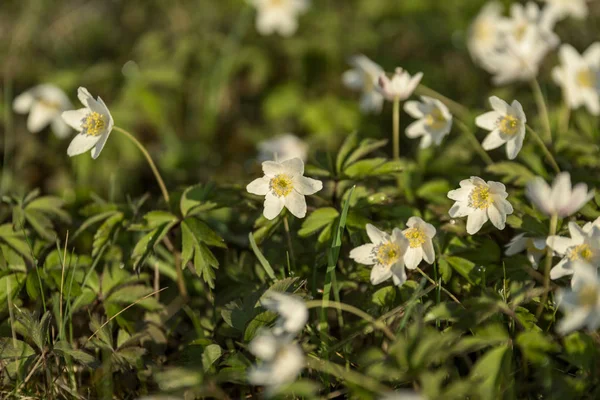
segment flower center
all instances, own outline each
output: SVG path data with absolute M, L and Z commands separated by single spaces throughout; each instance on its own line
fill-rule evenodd
M 411 228 L 407 230 L 406 230 L 404 234 L 407 239 L 409 240 L 409 244 L 411 248 L 414 248 L 421 247 L 424 242 L 425 242 L 426 238 L 426 236 L 423 231 L 417 228 Z
M 515 135 L 518 131 L 519 127 L 519 120 L 515 116 L 509 115 L 505 115 L 507 116 L 500 117 L 497 122 L 497 127 L 503 134 L 511 136 Z
M 583 87 L 588 88 L 595 88 L 597 84 L 597 78 L 595 73 L 591 69 L 586 68 L 581 70 L 577 72 L 576 76 L 576 80 L 577 84 Z
M 81 123 L 82 133 L 93 136 L 97 136 L 101 134 L 104 129 L 105 125 L 104 119 L 102 115 L 96 112 L 90 112 L 87 116 L 82 119 Z
M 276 196 L 280 197 L 284 197 L 291 193 L 293 189 L 293 185 L 292 180 L 288 175 L 284 174 L 279 174 L 270 180 L 270 188 Z
M 400 258 L 401 254 L 400 247 L 396 244 L 392 242 L 389 242 L 381 244 L 374 249 L 375 254 L 375 258 L 378 264 L 385 266 L 390 266 L 394 263 Z
M 587 244 L 581 244 L 570 248 L 568 256 L 570 260 L 583 260 L 588 262 L 592 259 L 593 253 L 589 245 Z
M 578 296 L 578 301 L 581 306 L 588 307 L 593 307 L 597 305 L 599 296 L 598 288 L 594 285 L 585 285 L 578 293 L 577 298 Z
M 48 108 L 59 110 L 61 109 L 61 105 L 59 102 L 53 101 L 46 99 L 42 98 L 38 98 L 37 101 L 41 104 Z
M 440 109 L 436 107 L 425 117 L 425 121 L 426 125 L 433 129 L 437 130 L 441 129 L 445 126 L 447 121 L 445 117 Z
M 489 187 L 483 186 L 476 186 L 471 192 L 469 196 L 469 200 L 468 205 L 473 208 L 480 209 L 487 209 L 493 202 L 492 198 L 489 192 Z
M 522 41 L 522 40 L 524 37 L 527 30 L 527 24 L 524 24 L 524 23 L 517 26 L 514 31 L 514 36 L 517 40 L 518 41 Z

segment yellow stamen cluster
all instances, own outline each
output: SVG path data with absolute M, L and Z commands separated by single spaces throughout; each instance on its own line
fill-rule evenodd
M 81 125 L 82 133 L 87 135 L 96 136 L 100 135 L 103 131 L 105 126 L 105 122 L 103 116 L 96 112 L 90 112 L 82 121 Z
M 591 70 L 586 68 L 581 70 L 577 72 L 576 76 L 576 80 L 577 84 L 583 87 L 590 88 L 596 88 L 597 84 L 597 77 L 595 73 Z
M 506 135 L 510 135 L 510 136 L 514 135 L 518 132 L 519 126 L 519 120 L 514 116 L 510 115 L 506 115 L 498 119 L 497 123 L 497 127 L 500 131 L 502 133 Z
M 574 261 L 577 260 L 589 261 L 592 259 L 593 253 L 589 245 L 584 243 L 573 247 L 569 249 L 568 256 L 569 259 Z
M 411 228 L 407 230 L 406 230 L 404 234 L 407 239 L 409 240 L 409 244 L 411 248 L 416 248 L 420 247 L 425 243 L 426 237 L 426 236 L 424 232 L 418 228 Z
M 400 258 L 401 254 L 400 247 L 396 244 L 392 242 L 387 242 L 377 246 L 374 250 L 375 254 L 375 258 L 378 264 L 385 266 L 390 266 L 396 262 Z
M 492 196 L 490 195 L 490 191 L 489 187 L 483 186 L 476 186 L 471 192 L 469 196 L 469 201 L 468 203 L 469 207 L 479 209 L 487 209 L 493 202 Z
M 577 296 L 579 305 L 586 307 L 595 307 L 598 303 L 600 295 L 598 288 L 594 285 L 586 285 L 579 291 Z
M 425 121 L 426 125 L 427 125 L 433 129 L 437 130 L 441 129 L 446 125 L 447 121 L 445 117 L 440 109 L 436 107 L 425 117 Z
M 279 174 L 270 180 L 270 188 L 275 195 L 279 197 L 284 197 L 290 194 L 293 189 L 293 185 L 292 180 L 288 175 L 284 174 Z

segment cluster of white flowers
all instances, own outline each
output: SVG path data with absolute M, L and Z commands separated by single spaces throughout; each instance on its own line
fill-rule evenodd
M 249 351 L 262 361 L 248 370 L 248 380 L 251 384 L 265 386 L 267 390 L 267 395 L 275 394 L 285 385 L 293 382 L 304 367 L 304 354 L 299 344 L 294 341 L 296 335 L 300 333 L 304 328 L 308 319 L 308 310 L 305 304 L 299 297 L 269 290 L 263 297 L 260 304 L 270 311 L 278 313 L 279 317 L 272 329 L 260 331 L 254 339 L 249 343 Z
M 469 50 L 475 62 L 494 75 L 493 82 L 498 85 L 519 81 L 527 81 L 536 77 L 541 63 L 545 56 L 559 44 L 559 39 L 553 31 L 555 21 L 550 18 L 550 6 L 541 10 L 535 2 L 529 2 L 524 5 L 517 3 L 511 5 L 509 17 L 502 16 L 502 6 L 495 2 L 490 2 L 483 8 L 471 27 L 468 42 Z
M 350 257 L 359 264 L 372 265 L 370 279 L 372 284 L 376 285 L 385 281 L 391 277 L 397 286 L 401 286 L 407 279 L 405 268 L 414 269 L 424 260 L 431 265 L 435 261 L 435 254 L 432 239 L 436 234 L 436 229 L 430 224 L 417 217 L 411 217 L 407 222 L 407 228 L 403 231 L 397 228 L 394 229 L 391 235 L 370 224 L 366 224 L 366 232 L 372 243 L 362 245 L 350 251 Z

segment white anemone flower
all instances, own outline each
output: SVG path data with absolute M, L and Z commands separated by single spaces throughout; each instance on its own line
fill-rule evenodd
M 596 331 L 600 325 L 600 280 L 598 276 L 597 268 L 582 262 L 579 262 L 573 267 L 575 272 L 571 284 L 571 289 L 558 289 L 557 294 L 557 299 L 558 305 L 566 314 L 563 318 L 557 325 L 557 331 L 561 336 L 584 327 L 591 331 Z
M 567 217 L 573 214 L 583 207 L 594 195 L 594 190 L 587 192 L 587 184 L 579 183 L 572 188 L 570 174 L 567 172 L 563 172 L 556 176 L 551 188 L 541 177 L 537 177 L 526 185 L 526 194 L 530 201 L 541 211 L 549 216 L 557 215 L 560 218 Z
M 304 354 L 300 346 L 296 343 L 290 341 L 289 336 L 279 336 L 275 335 L 270 331 L 264 330 L 250 342 L 249 347 L 250 352 L 263 362 L 250 368 L 247 377 L 250 384 L 257 385 L 262 385 L 266 387 L 267 395 L 273 395 L 284 386 L 293 382 L 301 372 L 305 365 Z
M 525 233 L 521 233 L 511 239 L 511 240 L 506 246 L 505 255 L 510 256 L 514 255 L 526 250 L 527 257 L 533 268 L 537 270 L 541 259 L 546 254 L 546 237 L 527 237 Z
M 302 176 L 304 173 L 304 163 L 299 157 L 281 162 L 271 161 L 266 161 L 262 163 L 262 168 L 265 176 L 257 179 L 247 185 L 247 191 L 252 194 L 265 196 L 263 216 L 268 219 L 271 220 L 277 217 L 285 206 L 292 214 L 298 218 L 304 218 L 307 210 L 305 196 L 313 194 L 321 190 L 323 186 L 321 181 Z
M 411 75 L 400 67 L 398 67 L 390 80 L 385 74 L 381 74 L 378 81 L 377 90 L 389 101 L 403 101 L 410 97 L 418 85 L 424 75 L 420 72 L 411 77 Z
M 489 55 L 497 51 L 501 44 L 501 26 L 504 19 L 502 15 L 502 5 L 496 1 L 490 1 L 484 5 L 470 27 L 467 44 L 470 53 L 473 60 L 486 69 L 486 62 Z
M 287 133 L 262 142 L 258 145 L 259 155 L 259 160 L 264 161 L 274 159 L 281 161 L 285 161 L 294 158 L 299 158 L 304 161 L 306 161 L 308 153 L 308 145 L 302 140 L 293 134 Z
M 491 150 L 506 144 L 506 152 L 508 159 L 514 159 L 521 150 L 526 131 L 525 125 L 527 120 L 521 104 L 515 99 L 510 105 L 503 100 L 495 96 L 489 98 L 490 104 L 494 110 L 481 115 L 476 118 L 476 126 L 491 131 L 484 140 L 481 146 L 486 150 Z
M 101 98 L 94 99 L 87 89 L 80 87 L 78 90 L 78 98 L 85 107 L 77 110 L 66 111 L 62 113 L 62 117 L 67 124 L 79 132 L 72 140 L 67 150 L 67 153 L 70 157 L 84 153 L 92 148 L 92 158 L 96 159 L 102 150 L 111 132 L 114 125 L 113 119 L 107 107 Z
M 573 266 L 575 262 L 582 261 L 590 264 L 596 266 L 600 265 L 600 220 L 596 219 L 593 223 L 589 222 L 581 228 L 574 222 L 569 222 L 568 227 L 571 238 L 559 236 L 548 236 L 546 244 L 559 255 L 563 257 L 561 261 L 553 267 L 550 273 L 550 278 L 554 280 L 573 273 Z
M 460 181 L 460 188 L 449 192 L 447 196 L 451 199 L 456 201 L 449 211 L 449 215 L 453 218 L 463 217 L 467 217 L 466 231 L 472 235 L 478 232 L 485 223 L 489 219 L 496 228 L 502 230 L 504 229 L 507 215 L 512 214 L 513 208 L 511 204 L 506 200 L 508 196 L 505 186 L 501 182 L 488 181 L 487 183 L 479 177 L 474 176 L 469 179 Z
M 571 109 L 576 109 L 585 104 L 588 111 L 595 116 L 600 115 L 600 41 L 593 44 L 581 55 L 570 45 L 566 44 L 561 46 L 559 53 L 561 65 L 553 69 L 552 74 L 554 81 L 561 86 L 566 102 Z
M 435 258 L 435 254 L 432 239 L 436 234 L 436 230 L 433 225 L 425 222 L 419 217 L 413 217 L 415 216 L 409 218 L 406 225 L 409 227 L 402 232 L 408 241 L 409 245 L 404 255 L 404 261 L 406 268 L 413 269 L 417 267 L 423 259 L 429 264 L 433 264 Z
M 510 36 L 519 41 L 524 39 L 527 31 L 534 27 L 538 37 L 539 45 L 543 44 L 551 48 L 557 46 L 560 41 L 559 37 L 553 31 L 554 25 L 553 21 L 549 18 L 548 9 L 544 8 L 542 9 L 534 2 L 530 1 L 525 4 L 517 3 L 512 3 L 510 9 L 510 17 L 502 21 L 502 28 L 508 36 Z
M 362 92 L 360 100 L 360 110 L 364 113 L 379 113 L 382 108 L 384 99 L 381 93 L 377 92 L 378 79 L 385 71 L 377 64 L 364 55 L 360 54 L 350 58 L 349 64 L 354 68 L 345 72 L 342 76 L 342 80 L 345 86 L 353 90 Z
M 448 109 L 440 100 L 425 96 L 421 96 L 421 102 L 415 101 L 409 101 L 405 103 L 404 109 L 409 115 L 418 120 L 410 124 L 406 129 L 406 135 L 410 138 L 422 137 L 420 144 L 420 148 L 428 148 L 432 143 L 439 146 L 444 137 L 449 134 L 452 126 L 453 119 L 452 115 Z
M 273 291 L 269 291 L 261 302 L 262 305 L 269 310 L 277 313 L 281 316 L 277 321 L 273 331 L 276 335 L 281 335 L 288 334 L 295 335 L 303 330 L 308 319 L 308 310 L 303 300 L 296 296 Z
M 63 90 L 52 84 L 40 84 L 24 92 L 15 98 L 13 102 L 13 110 L 18 113 L 23 114 L 29 113 L 27 121 L 27 128 L 31 133 L 36 133 L 44 129 L 47 125 L 51 124 L 53 131 L 58 138 L 65 138 L 70 132 L 70 127 L 61 119 L 61 113 L 66 110 L 72 108 L 72 104 Z
M 555 22 L 570 17 L 581 20 L 586 18 L 589 13 L 588 4 L 589 0 L 541 0 L 547 2 L 547 11 L 552 21 Z
M 363 245 L 353 249 L 350 253 L 350 258 L 361 264 L 368 265 L 373 265 L 371 272 L 370 279 L 372 284 L 376 285 L 381 283 L 392 277 L 394 284 L 400 286 L 405 282 L 407 278 L 404 266 L 404 256 L 410 243 L 399 228 L 395 228 L 390 236 L 387 232 L 381 231 L 371 224 L 367 224 L 366 227 L 367 234 L 372 243 Z
M 248 0 L 257 10 L 256 27 L 259 33 L 263 35 L 270 35 L 276 32 L 285 37 L 289 37 L 295 33 L 298 27 L 297 20 L 299 16 L 307 11 L 310 4 L 309 0 Z

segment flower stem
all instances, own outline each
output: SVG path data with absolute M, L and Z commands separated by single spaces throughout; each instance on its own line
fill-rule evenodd
M 121 133 L 131 140 L 139 149 L 142 152 L 154 174 L 158 184 L 160 188 L 164 199 L 168 206 L 170 202 L 170 197 L 163 180 L 155 164 L 150 155 L 143 145 L 129 132 L 119 127 L 115 126 L 113 129 Z
M 488 154 L 483 148 L 480 143 L 477 139 L 474 133 L 466 124 L 459 120 L 456 120 L 457 125 L 460 127 L 473 144 L 474 148 L 488 166 L 494 164 L 494 162 Z
M 527 129 L 530 133 L 536 140 L 539 144 L 547 158 L 550 162 L 554 170 L 557 174 L 561 172 L 559 167 L 555 159 L 538 133 L 532 129 L 529 125 L 525 125 Z
M 552 143 L 552 137 L 549 116 L 546 104 L 542 90 L 536 78 L 531 80 L 531 85 L 533 93 L 538 109 L 539 114 L 541 114 L 544 126 L 545 134 L 545 143 Z
M 544 286 L 545 290 L 537 310 L 536 315 L 536 319 L 538 319 L 543 311 L 546 302 L 548 298 L 548 294 L 550 290 L 550 272 L 552 265 L 552 261 L 553 251 L 552 246 L 547 246 L 546 253 L 545 265 L 544 276 Z M 552 237 L 556 235 L 557 226 L 558 220 L 558 214 L 551 215 L 550 224 L 549 237 Z
M 286 214 L 283 219 L 283 222 L 286 235 L 289 252 L 289 255 L 291 259 L 292 268 L 295 272 L 295 258 L 293 246 L 288 220 L 288 215 Z
M 399 131 L 400 109 L 400 99 L 394 99 L 393 104 L 393 152 L 394 160 L 398 160 L 400 157 L 400 139 L 399 135 L 400 135 Z
M 445 293 L 456 303 L 462 306 L 462 303 L 450 292 L 446 289 L 442 287 L 439 283 L 435 281 L 430 277 L 423 271 L 418 267 L 416 267 L 416 270 L 432 284 Z

